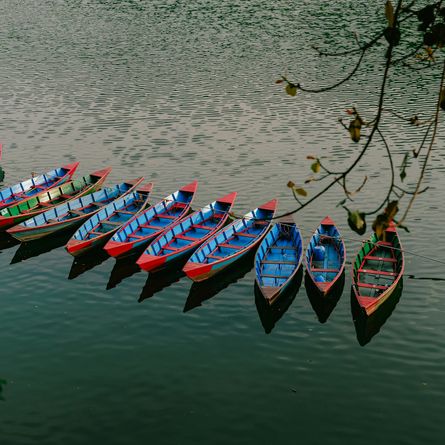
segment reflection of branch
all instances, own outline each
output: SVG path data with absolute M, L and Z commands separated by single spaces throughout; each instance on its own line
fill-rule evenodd
M 433 122 L 431 122 L 426 131 L 423 139 L 421 143 L 421 144 L 417 150 L 414 149 L 413 151 L 413 155 L 416 159 L 418 157 L 425 143 L 429 133 L 431 129 L 434 124 L 434 120 Z
M 299 84 L 297 84 L 297 88 L 301 90 L 302 91 L 310 93 L 319 93 L 328 91 L 336 88 L 351 79 L 357 71 L 362 61 L 366 51 L 366 49 L 363 49 L 360 57 L 356 65 L 349 75 L 342 79 L 342 80 L 331 86 L 318 89 L 307 89 L 303 87 Z
M 433 133 L 430 142 L 429 146 L 422 168 L 421 173 L 419 178 L 414 192 L 409 202 L 404 214 L 400 220 L 399 225 L 403 223 L 407 216 L 419 192 L 420 187 L 424 177 L 424 175 L 432 150 L 434 144 L 438 126 L 439 117 L 442 92 L 444 86 L 445 76 L 445 60 L 443 66 L 438 98 L 436 106 L 436 111 L 434 120 Z

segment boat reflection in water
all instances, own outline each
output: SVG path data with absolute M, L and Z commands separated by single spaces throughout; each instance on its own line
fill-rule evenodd
M 401 297 L 403 286 L 403 276 L 394 290 L 388 299 L 369 316 L 367 316 L 365 310 L 360 307 L 351 287 L 351 312 L 356 331 L 357 339 L 361 346 L 365 346 L 380 330 L 383 325 L 390 316 L 395 308 Z
M 20 262 L 40 255 L 48 252 L 65 245 L 72 235 L 73 231 L 69 230 L 45 238 L 27 242 L 23 242 L 19 247 L 15 253 L 11 261 L 11 264 L 19 263 Z
M 138 253 L 121 258 L 117 259 L 113 268 L 110 275 L 106 288 L 108 290 L 115 288 L 118 285 L 124 280 L 132 276 L 137 273 L 141 272 L 140 267 L 135 263 L 141 254 L 139 251 Z
M 9 234 L 5 232 L 0 232 L 0 251 L 5 250 L 14 246 L 18 245 L 20 242 Z
M 151 298 L 158 292 L 168 287 L 179 280 L 186 275 L 181 268 L 168 268 L 157 272 L 153 272 L 149 273 L 147 280 L 144 287 L 138 300 L 140 303 L 147 299 Z
M 254 286 L 255 302 L 257 308 L 258 314 L 266 334 L 270 334 L 276 324 L 288 309 L 294 300 L 301 286 L 303 274 L 303 268 L 301 265 L 298 271 L 292 280 L 289 285 L 272 305 L 269 304 L 264 297 L 256 282 Z
M 306 272 L 305 277 L 305 286 L 307 295 L 312 307 L 316 314 L 320 323 L 325 323 L 337 304 L 344 290 L 345 278 L 345 273 L 344 271 L 337 281 L 332 287 L 327 295 L 324 295 L 320 292 Z
M 254 265 L 253 261 L 255 256 L 255 251 L 251 251 L 244 257 L 230 265 L 216 275 L 202 282 L 194 282 L 191 287 L 184 307 L 183 312 L 187 312 L 197 307 L 202 305 L 203 302 L 213 297 L 231 284 L 236 282 L 245 276 L 250 271 L 251 271 Z
M 94 249 L 86 254 L 75 257 L 72 264 L 71 269 L 68 276 L 68 279 L 74 279 L 86 272 L 101 264 L 110 257 L 103 249 L 99 248 L 98 249 Z

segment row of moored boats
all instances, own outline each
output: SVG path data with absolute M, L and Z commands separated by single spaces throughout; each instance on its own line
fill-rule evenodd
M 192 213 L 191 206 L 198 184 L 196 180 L 154 204 L 149 203 L 153 183 L 143 183 L 142 177 L 110 187 L 101 187 L 112 168 L 101 169 L 79 179 L 72 178 L 79 163 L 73 163 L 32 178 L 0 191 L 0 228 L 22 242 L 35 240 L 69 228 L 79 227 L 66 245 L 66 250 L 75 257 L 97 248 L 104 248 L 109 255 L 119 258 L 142 251 L 136 262 L 142 270 L 152 272 L 186 260 L 183 270 L 190 279 L 199 282 L 213 276 L 257 247 L 255 266 L 257 284 L 267 302 L 272 305 L 286 289 L 290 287 L 302 262 L 303 248 L 301 233 L 291 217 L 273 222 L 278 200 L 271 200 L 228 224 L 237 193 L 233 192 Z M 390 225 L 385 232 L 385 239 L 379 240 L 374 233 L 359 251 L 353 265 L 353 290 L 359 304 L 369 315 L 391 295 L 403 273 L 404 263 L 403 254 L 395 225 Z M 344 243 L 333 221 L 326 216 L 310 239 L 305 255 L 307 273 L 318 291 L 327 296 L 344 272 L 346 255 Z

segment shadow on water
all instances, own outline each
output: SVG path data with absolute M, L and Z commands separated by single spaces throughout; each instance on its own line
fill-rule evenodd
M 5 400 L 2 394 L 3 392 L 3 386 L 7 384 L 7 383 L 6 379 L 0 378 L 0 401 L 4 401 Z
M 20 241 L 19 241 L 10 235 L 6 232 L 0 232 L 0 252 L 2 251 L 20 244 Z
M 132 255 L 116 260 L 115 264 L 110 274 L 108 282 L 106 286 L 106 291 L 114 288 L 118 285 L 124 280 L 128 278 L 141 271 L 140 267 L 136 263 L 137 260 L 142 252 L 139 252 Z
M 231 284 L 236 282 L 245 276 L 253 267 L 253 260 L 255 255 L 255 251 L 249 253 L 246 257 L 239 260 L 229 266 L 224 270 L 216 275 L 202 282 L 193 283 L 191 287 L 184 307 L 183 312 L 187 312 L 199 306 L 201 306 L 204 301 L 213 297 Z
M 71 280 L 76 278 L 86 272 L 101 264 L 110 257 L 104 249 L 98 248 L 84 255 L 74 258 L 68 277 Z
M 144 302 L 143 301 L 152 297 L 157 293 L 173 284 L 181 279 L 185 275 L 181 268 L 178 267 L 173 269 L 171 268 L 161 270 L 161 271 L 149 273 L 146 282 L 138 300 L 139 303 Z
M 354 324 L 356 331 L 357 339 L 360 345 L 365 346 L 378 333 L 385 322 L 390 317 L 401 297 L 403 286 L 403 278 L 402 278 L 389 298 L 373 313 L 369 316 L 367 316 L 365 311 L 361 308 L 356 299 L 351 286 L 351 311 Z
M 264 298 L 256 282 L 254 286 L 255 302 L 260 320 L 263 326 L 265 333 L 268 334 L 272 331 L 276 324 L 284 314 L 287 311 L 297 295 L 302 283 L 303 271 L 303 267 L 301 266 L 287 289 L 281 294 L 275 302 L 271 306 Z
M 23 242 L 19 247 L 15 253 L 11 261 L 11 264 L 15 264 L 33 257 L 35 257 L 48 252 L 52 250 L 65 245 L 72 235 L 73 231 L 69 231 L 60 234 L 54 235 L 37 240 L 28 242 Z
M 337 304 L 344 290 L 345 278 L 345 272 L 339 277 L 338 281 L 334 284 L 329 293 L 325 296 L 321 293 L 315 285 L 306 271 L 305 276 L 305 285 L 306 293 L 313 309 L 317 316 L 320 323 L 325 323 Z

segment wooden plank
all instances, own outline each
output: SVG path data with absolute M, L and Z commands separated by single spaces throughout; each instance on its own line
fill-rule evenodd
M 239 250 L 244 248 L 246 246 L 232 245 L 234 244 L 222 243 L 224 244 L 220 244 L 219 247 L 223 247 L 230 248 L 235 250 Z
M 363 258 L 366 260 L 375 261 L 379 261 L 388 262 L 397 263 L 397 260 L 393 258 L 387 257 L 380 257 L 369 255 L 367 255 Z
M 358 273 L 365 273 L 377 275 L 390 276 L 397 276 L 398 274 L 394 272 L 389 272 L 377 270 L 365 269 L 358 269 Z
M 261 263 L 264 264 L 290 264 L 294 265 L 297 263 L 293 261 L 289 261 L 273 260 L 262 260 Z
M 357 286 L 365 288 L 375 289 L 379 289 L 384 290 L 388 289 L 389 285 L 387 286 L 379 285 L 375 284 L 363 283 L 358 282 L 357 285 Z
M 310 270 L 313 272 L 333 272 L 338 273 L 339 271 L 339 269 L 335 269 L 321 268 L 312 268 L 311 266 Z

